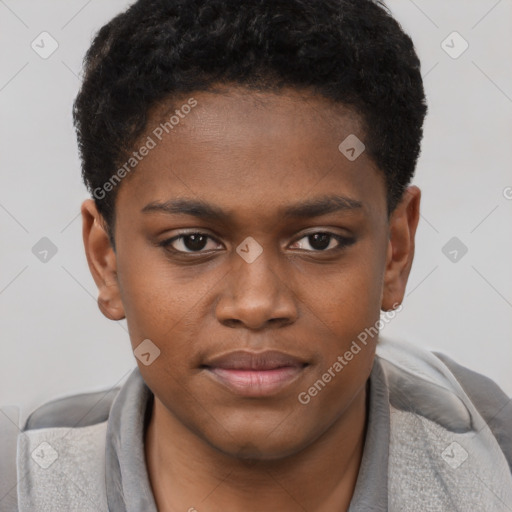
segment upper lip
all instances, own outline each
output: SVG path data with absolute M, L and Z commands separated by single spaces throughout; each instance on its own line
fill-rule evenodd
M 282 367 L 302 367 L 307 364 L 304 360 L 292 355 L 278 351 L 273 350 L 269 350 L 261 352 L 254 352 L 242 350 L 238 350 L 209 359 L 203 366 L 226 369 L 243 370 L 270 370 Z

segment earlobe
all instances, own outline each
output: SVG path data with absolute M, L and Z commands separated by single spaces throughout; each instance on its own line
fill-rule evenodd
M 121 299 L 117 276 L 117 268 L 116 255 L 109 238 L 103 217 L 99 213 L 93 200 L 89 198 L 82 203 L 81 211 L 82 215 L 82 232 L 85 251 L 90 271 L 98 288 L 98 305 L 101 312 L 108 318 L 114 320 L 119 320 L 125 317 L 124 308 Z
M 381 309 L 388 312 L 402 303 L 414 256 L 416 230 L 419 220 L 420 209 L 421 191 L 417 186 L 410 186 L 405 191 L 402 199 L 393 212 L 389 224 L 389 237 L 383 286 Z

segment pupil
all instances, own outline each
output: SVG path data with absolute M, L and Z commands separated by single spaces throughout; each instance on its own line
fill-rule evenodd
M 316 234 L 308 236 L 310 245 L 314 248 L 320 250 L 326 249 L 329 245 L 331 235 L 324 233 L 318 233 Z
M 193 251 L 196 250 L 200 250 L 204 248 L 206 244 L 207 237 L 200 234 L 192 234 L 186 236 L 184 240 L 184 244 L 188 249 Z

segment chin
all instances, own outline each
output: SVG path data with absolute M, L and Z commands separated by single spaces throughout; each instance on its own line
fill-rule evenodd
M 273 431 L 276 426 L 266 429 L 265 433 L 260 435 L 248 435 L 250 427 L 247 430 L 220 438 L 216 435 L 214 439 L 205 439 L 212 447 L 228 456 L 242 460 L 253 461 L 265 461 L 280 460 L 293 455 L 305 448 L 309 444 L 307 439 L 301 438 L 290 437 L 291 433 L 284 432 L 280 432 L 279 436 L 275 436 L 269 437 L 269 433 Z

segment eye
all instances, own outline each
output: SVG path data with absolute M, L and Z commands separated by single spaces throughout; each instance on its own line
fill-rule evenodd
M 294 242 L 295 247 L 292 246 L 292 248 L 304 249 L 310 251 L 308 244 L 313 250 L 313 252 L 326 252 L 332 250 L 339 250 L 351 245 L 355 242 L 355 239 L 341 236 L 333 233 L 325 232 L 314 232 L 316 233 L 311 233 Z
M 175 252 L 182 253 L 189 253 L 208 252 L 208 250 L 215 250 L 220 244 L 216 242 L 213 238 L 205 233 L 196 232 L 194 233 L 181 234 L 163 241 L 159 243 L 160 246 L 165 247 Z M 210 246 L 207 251 L 203 251 L 208 244 L 209 239 L 211 241 Z

